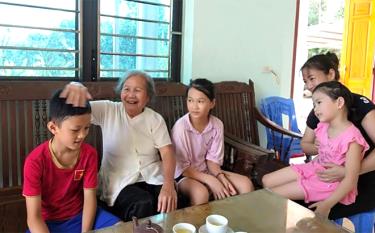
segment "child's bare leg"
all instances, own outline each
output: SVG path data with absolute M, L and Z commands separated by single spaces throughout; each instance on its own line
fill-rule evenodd
M 293 171 L 291 167 L 286 167 L 281 169 L 267 174 L 263 176 L 262 181 L 264 189 L 265 188 L 272 188 L 281 185 L 297 180 L 298 177 L 295 171 Z
M 207 187 L 197 180 L 186 177 L 187 178 L 182 179 L 178 185 L 178 190 L 184 195 L 188 196 L 190 200 L 190 204 L 193 205 L 198 205 L 206 203 L 208 203 L 209 199 L 209 193 Z
M 303 200 L 305 195 L 304 194 L 303 190 L 300 186 L 297 181 L 293 181 L 293 182 L 288 183 L 278 186 L 271 188 L 272 191 L 281 195 L 289 199 L 296 200 Z
M 253 191 L 254 189 L 253 185 L 251 181 L 248 177 L 235 173 L 227 171 L 223 171 L 226 177 L 231 183 L 239 194 L 247 193 Z

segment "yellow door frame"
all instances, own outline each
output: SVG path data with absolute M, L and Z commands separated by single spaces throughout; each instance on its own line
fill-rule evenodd
M 345 5 L 345 27 L 343 35 L 343 44 L 340 62 L 340 67 L 341 81 L 354 92 L 372 98 L 373 90 L 373 76 L 372 72 L 374 63 L 375 33 L 375 0 L 346 0 Z

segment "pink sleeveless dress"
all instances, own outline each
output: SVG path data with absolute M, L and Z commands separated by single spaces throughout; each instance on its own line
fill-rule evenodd
M 353 124 L 350 126 L 343 132 L 335 138 L 328 138 L 328 130 L 329 124 L 320 122 L 315 130 L 315 134 L 320 143 L 318 152 L 319 152 L 317 159 L 308 163 L 304 164 L 291 165 L 291 168 L 299 175 L 298 182 L 305 194 L 305 202 L 320 201 L 329 197 L 337 188 L 340 182 L 328 183 L 320 181 L 316 174 L 316 171 L 326 169 L 321 165 L 328 162 L 340 165 L 345 165 L 346 153 L 349 147 L 350 143 L 355 142 L 363 146 L 362 157 L 363 159 L 364 154 L 369 148 L 369 146 L 360 132 Z M 354 203 L 357 195 L 357 188 L 355 188 L 346 195 L 340 202 L 341 203 L 347 205 Z

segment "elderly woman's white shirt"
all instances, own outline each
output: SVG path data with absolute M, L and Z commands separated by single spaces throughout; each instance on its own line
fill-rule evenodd
M 101 101 L 91 101 L 92 113 L 91 122 L 96 125 L 100 125 L 103 136 L 103 156 L 99 174 L 99 187 L 100 199 L 104 200 L 108 205 L 112 206 L 118 195 L 125 186 L 138 182 L 144 181 L 149 184 L 159 185 L 163 184 L 163 174 L 161 161 L 158 153 L 158 149 L 171 144 L 171 141 L 166 124 L 162 116 L 151 109 L 146 107 L 142 113 L 132 118 L 127 115 L 122 102 L 115 102 L 105 100 Z

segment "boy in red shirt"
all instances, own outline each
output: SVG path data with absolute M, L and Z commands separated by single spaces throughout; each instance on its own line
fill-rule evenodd
M 47 125 L 48 129 L 54 135 L 51 139 L 43 143 L 37 147 L 27 156 L 24 167 L 24 175 L 23 194 L 26 198 L 27 220 L 29 231 L 34 232 L 85 232 L 91 230 L 113 225 L 120 221 L 118 218 L 99 208 L 97 209 L 96 197 L 98 158 L 96 150 L 91 146 L 83 142 L 89 131 L 91 114 L 91 108 L 88 102 L 86 107 L 75 107 L 65 103 L 65 99 L 59 97 L 61 90 L 56 92 L 50 101 L 50 120 Z

